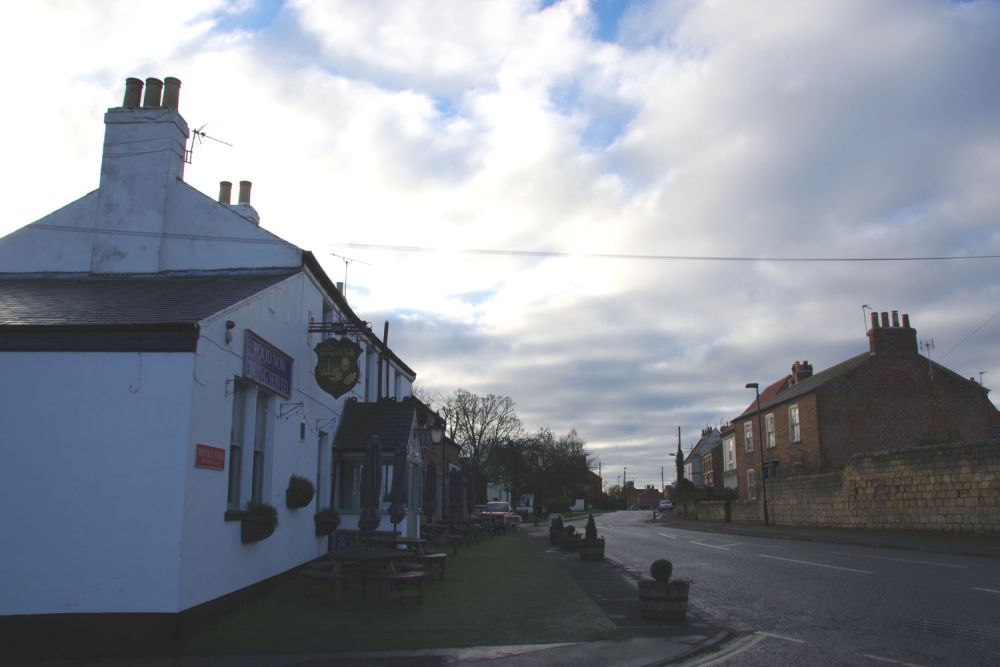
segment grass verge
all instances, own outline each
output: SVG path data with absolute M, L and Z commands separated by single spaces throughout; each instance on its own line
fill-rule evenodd
M 374 592 L 365 600 L 353 585 L 339 608 L 303 594 L 303 581 L 297 577 L 223 619 L 186 642 L 181 652 L 191 654 L 287 653 L 341 651 L 395 650 L 531 643 L 587 641 L 610 638 L 615 628 L 588 596 L 573 582 L 569 575 L 538 550 L 524 533 L 516 533 L 460 548 L 459 555 L 449 555 L 446 580 L 425 583 L 423 605 L 379 607 Z

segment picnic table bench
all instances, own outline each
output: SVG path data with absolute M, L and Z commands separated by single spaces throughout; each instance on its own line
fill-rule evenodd
M 383 606 L 387 606 L 391 600 L 398 599 L 405 606 L 407 599 L 414 598 L 422 605 L 423 581 L 426 575 L 426 571 L 414 570 L 401 572 L 388 572 L 369 575 L 370 580 L 379 582 L 380 599 Z

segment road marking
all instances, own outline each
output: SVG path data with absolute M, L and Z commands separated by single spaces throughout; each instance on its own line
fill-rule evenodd
M 684 663 L 686 667 L 712 667 L 723 664 L 733 657 L 749 650 L 764 640 L 763 636 L 748 635 L 735 641 L 728 648 L 724 649 L 722 653 L 710 654 L 701 658 L 695 657 L 694 661 L 690 662 Z
M 869 654 L 859 654 L 865 657 L 875 661 L 884 662 L 894 664 L 902 665 L 906 667 L 924 667 L 916 663 L 912 663 L 873 655 Z
M 805 644 L 807 641 L 799 639 L 777 634 L 760 631 L 757 631 L 755 634 L 764 636 L 783 640 L 796 643 Z
M 773 556 L 762 554 L 758 554 L 759 557 L 784 561 L 816 566 L 832 569 L 852 572 L 864 574 L 873 574 L 873 572 L 869 571 L 843 567 L 813 562 Z
M 694 544 L 701 546 L 716 549 L 729 551 L 728 547 L 706 544 L 696 540 L 690 540 L 689 543 Z
M 888 557 L 860 554 L 845 552 L 829 552 L 830 554 L 874 559 L 921 564 L 935 566 L 958 569 L 967 569 L 967 566 L 958 565 L 935 562 Z
M 679 539 L 678 536 L 664 533 L 657 532 L 657 536 L 658 535 L 669 538 L 670 539 Z
M 987 588 L 973 587 L 973 590 L 977 590 L 979 591 L 1000 594 L 1000 590 L 991 589 Z

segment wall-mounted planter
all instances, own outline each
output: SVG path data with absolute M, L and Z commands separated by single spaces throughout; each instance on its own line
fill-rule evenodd
M 325 508 L 314 515 L 315 531 L 315 536 L 324 536 L 332 534 L 337 528 L 340 522 L 340 517 L 338 512 L 331 508 Z
M 251 543 L 263 540 L 270 536 L 275 531 L 278 522 L 276 509 L 272 506 L 267 504 L 250 504 L 246 513 L 241 520 L 241 541 L 245 543 Z
M 290 478 L 288 487 L 286 490 L 286 506 L 291 509 L 296 509 L 308 506 L 311 502 L 315 494 L 314 486 L 310 480 L 293 474 Z

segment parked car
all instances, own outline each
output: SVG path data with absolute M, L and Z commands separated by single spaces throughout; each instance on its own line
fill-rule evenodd
M 663 511 L 673 510 L 673 505 L 671 500 L 664 498 L 659 503 L 659 510 Z
M 505 501 L 492 501 L 483 505 L 480 513 L 484 518 L 488 518 L 495 522 L 502 523 L 506 526 L 515 526 L 521 522 L 521 516 L 512 510 L 510 503 Z

